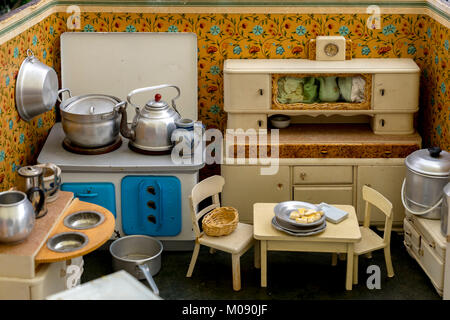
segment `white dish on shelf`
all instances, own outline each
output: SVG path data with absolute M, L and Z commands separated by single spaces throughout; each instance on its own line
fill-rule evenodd
M 274 115 L 271 117 L 270 118 L 271 125 L 276 128 L 280 129 L 288 127 L 290 125 L 290 121 L 291 121 L 290 117 L 286 115 L 281 115 Z

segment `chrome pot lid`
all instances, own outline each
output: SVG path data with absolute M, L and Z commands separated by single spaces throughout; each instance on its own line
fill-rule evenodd
M 23 177 L 32 177 L 39 176 L 43 173 L 43 169 L 41 167 L 31 166 L 25 166 L 18 169 L 18 174 Z
M 406 157 L 405 163 L 407 167 L 411 170 L 422 174 L 441 177 L 449 176 L 450 166 L 450 153 L 444 151 L 437 147 L 431 148 L 418 150 L 412 153 Z
M 114 111 L 114 107 L 121 101 L 114 97 L 106 95 L 98 94 L 90 94 L 74 97 L 67 100 L 68 103 L 62 109 L 66 112 L 73 114 L 82 115 L 97 115 L 110 113 Z

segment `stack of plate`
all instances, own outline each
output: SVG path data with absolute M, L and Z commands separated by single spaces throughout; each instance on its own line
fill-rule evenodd
M 317 234 L 322 232 L 326 229 L 326 225 L 325 214 L 318 220 L 310 223 L 304 224 L 299 223 L 289 218 L 292 211 L 296 211 L 300 208 L 313 209 L 319 211 L 318 207 L 312 204 L 304 202 L 294 201 L 285 201 L 287 202 L 282 202 L 276 205 L 274 209 L 275 216 L 273 217 L 272 222 L 273 227 L 280 231 L 284 232 L 290 235 L 297 236 L 307 236 Z

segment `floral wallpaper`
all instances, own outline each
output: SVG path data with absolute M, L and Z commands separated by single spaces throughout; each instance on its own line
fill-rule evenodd
M 444 149 L 450 150 L 449 90 L 448 59 L 449 44 L 448 29 L 427 16 L 411 14 L 382 14 L 380 29 L 371 29 L 366 26 L 368 15 L 360 14 L 174 14 L 95 12 L 81 14 L 81 32 L 195 32 L 198 37 L 198 99 L 199 119 L 208 127 L 224 129 L 226 125 L 226 114 L 223 110 L 223 64 L 225 59 L 236 58 L 266 59 L 271 58 L 307 58 L 307 42 L 319 35 L 341 35 L 352 40 L 353 58 L 393 58 L 398 57 L 414 59 L 422 70 L 421 83 L 421 110 L 418 118 L 419 130 L 424 140 L 424 146 L 437 145 Z M 66 24 L 68 13 L 55 13 L 15 38 L 0 45 L 0 97 L 0 190 L 14 185 L 17 167 L 34 162 L 48 132 L 55 120 L 55 112 L 47 112 L 28 123 L 20 119 L 15 108 L 14 96 L 15 78 L 27 49 L 31 48 L 40 60 L 60 71 L 59 36 L 68 30 Z M 219 167 L 208 167 L 203 171 L 203 175 L 217 174 Z

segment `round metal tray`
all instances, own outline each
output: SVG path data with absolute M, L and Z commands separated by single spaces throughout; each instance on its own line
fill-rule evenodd
M 63 232 L 57 234 L 50 238 L 47 242 L 47 246 L 50 250 L 63 253 L 72 252 L 80 249 L 84 247 L 88 242 L 88 238 L 85 234 L 78 232 Z
M 296 201 L 284 201 L 286 202 L 281 202 L 277 204 L 274 208 L 274 212 L 276 217 L 280 220 L 291 225 L 298 227 L 308 227 L 317 226 L 321 224 L 325 221 L 325 214 L 318 220 L 314 222 L 305 224 L 297 223 L 296 221 L 289 218 L 291 212 L 296 210 L 300 208 L 313 209 L 319 211 L 319 207 L 311 203 Z
M 104 215 L 99 212 L 93 211 L 79 211 L 68 215 L 64 220 L 64 225 L 69 228 L 79 230 L 83 230 L 93 228 L 101 224 L 105 219 Z

